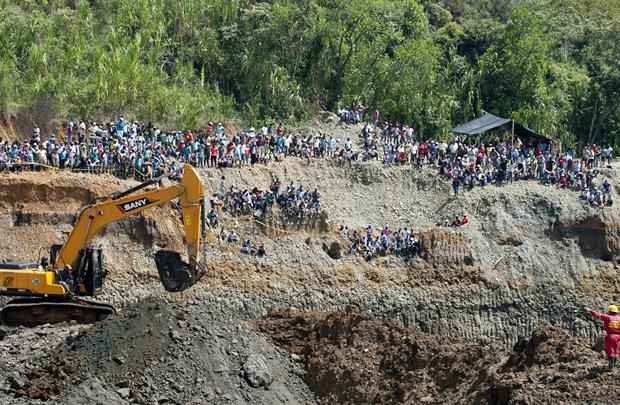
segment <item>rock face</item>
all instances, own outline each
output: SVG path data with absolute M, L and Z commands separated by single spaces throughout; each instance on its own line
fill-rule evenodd
M 536 288 L 513 289 L 509 288 L 473 285 L 468 287 L 428 288 L 395 287 L 375 289 L 326 290 L 321 292 L 309 289 L 299 289 L 266 298 L 250 292 L 241 293 L 235 289 L 216 289 L 200 297 L 201 302 L 215 313 L 235 313 L 243 319 L 253 319 L 266 315 L 271 309 L 293 307 L 316 311 L 343 311 L 348 307 L 356 308 L 375 318 L 391 320 L 403 326 L 445 338 L 463 338 L 474 342 L 483 341 L 499 348 L 510 348 L 522 337 L 529 336 L 541 323 L 553 325 L 595 342 L 601 334 L 600 326 L 593 322 L 583 310 L 584 303 L 570 291 L 549 285 L 542 285 Z
M 443 228 L 436 228 L 431 230 L 423 232 L 420 237 L 420 256 L 431 265 L 436 266 L 451 266 L 474 265 L 474 260 L 473 255 L 469 246 L 463 235 Z
M 600 259 L 607 261 L 618 261 L 620 258 L 620 218 L 610 215 L 604 211 L 597 215 L 587 217 L 582 219 L 576 218 L 565 219 L 555 223 L 551 229 L 551 235 L 558 239 L 564 239 L 568 238 L 576 240 L 584 256 Z
M 288 215 L 283 211 L 275 207 L 274 210 L 265 215 L 256 218 L 257 223 L 264 234 L 271 237 L 275 237 L 285 235 L 291 232 L 299 231 L 308 232 L 327 232 L 329 228 L 329 221 L 327 212 L 323 211 L 316 213 L 310 214 L 304 217 L 292 216 Z

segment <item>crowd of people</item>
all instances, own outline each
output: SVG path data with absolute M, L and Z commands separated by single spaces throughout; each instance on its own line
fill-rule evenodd
M 304 135 L 286 131 L 283 124 L 263 126 L 257 130 L 253 127 L 237 130 L 234 134 L 226 131 L 223 124 L 210 122 L 203 131 L 165 131 L 149 123 L 131 122 L 119 117 L 117 121 L 104 124 L 91 121 L 68 122 L 62 136 L 50 135 L 43 137 L 38 127 L 34 128 L 30 140 L 23 142 L 0 139 L 0 171 L 12 171 L 36 169 L 47 166 L 95 173 L 104 172 L 126 177 L 151 178 L 170 171 L 177 173 L 186 162 L 198 167 L 226 168 L 268 163 L 285 159 L 292 156 L 309 160 L 313 158 L 329 158 L 341 161 L 357 160 L 351 139 L 344 141 L 324 134 Z
M 414 234 L 412 229 L 405 227 L 400 228 L 395 231 L 386 226 L 379 230 L 375 230 L 370 224 L 362 232 L 355 229 L 350 229 L 346 226 L 340 226 L 340 235 L 342 239 L 349 241 L 351 246 L 348 254 L 357 254 L 362 256 L 368 261 L 378 256 L 393 255 L 406 258 L 407 259 L 413 257 L 419 253 L 420 245 L 419 241 Z
M 422 140 L 414 127 L 399 124 L 379 123 L 380 111 L 372 111 L 360 134 L 361 149 L 357 149 L 351 139 L 341 140 L 326 134 L 303 135 L 287 131 L 282 124 L 236 130 L 234 134 L 226 130 L 223 124 L 210 122 L 203 131 L 166 131 L 147 123 L 125 121 L 123 117 L 104 124 L 91 121 L 68 121 L 64 136 L 42 136 L 39 128 L 34 128 L 30 141 L 24 142 L 0 140 L 0 171 L 29 169 L 50 166 L 81 171 L 110 173 L 122 177 L 135 177 L 141 180 L 167 174 L 173 176 L 181 174 L 183 163 L 190 163 L 197 167 L 238 167 L 279 161 L 292 156 L 309 160 L 315 158 L 330 158 L 341 164 L 358 160 L 381 160 L 385 166 L 399 165 L 433 166 L 445 180 L 451 181 L 454 194 L 491 184 L 500 185 L 522 179 L 530 179 L 579 192 L 582 199 L 592 205 L 603 206 L 612 204 L 612 191 L 609 182 L 598 185 L 596 179 L 602 166 L 610 163 L 614 156 L 613 148 L 587 144 L 579 158 L 573 150 L 559 152 L 550 142 L 540 141 L 525 143 L 518 138 L 513 141 L 485 143 L 472 143 L 458 137 L 451 141 Z M 235 212 L 269 208 L 277 200 L 277 195 L 255 190 L 229 190 L 231 211 Z M 337 111 L 342 121 L 354 123 L 364 122 L 366 110 L 363 106 L 344 108 Z M 307 209 L 314 210 L 316 201 L 295 198 L 282 204 L 290 211 L 302 215 Z
M 307 191 L 301 183 L 297 187 L 293 181 L 286 188 L 282 189 L 281 181 L 276 176 L 272 181 L 269 190 L 261 190 L 256 187 L 249 189 L 240 189 L 233 185 L 228 188 L 225 192 L 221 193 L 223 197 L 220 204 L 217 200 L 212 200 L 212 205 L 222 204 L 224 210 L 234 215 L 245 215 L 252 214 L 259 217 L 272 210 L 274 204 L 277 204 L 280 209 L 287 218 L 303 219 L 309 216 L 317 215 L 321 209 L 320 194 L 316 188 L 312 191 Z
M 580 197 L 583 201 L 593 206 L 598 207 L 602 207 L 611 206 L 613 203 L 612 192 L 612 188 L 611 183 L 606 178 L 599 187 L 590 179 L 590 186 L 582 189 Z M 596 171 L 593 176 L 597 175 Z
M 244 239 L 241 245 L 240 253 L 254 256 L 258 257 L 262 257 L 266 256 L 266 252 L 265 248 L 264 243 L 260 241 L 256 243 L 253 242 L 249 239 Z M 218 241 L 225 242 L 231 244 L 237 244 L 240 240 L 239 235 L 233 230 L 227 231 L 222 228 L 218 236 Z
M 359 135 L 363 145 L 362 160 L 381 159 L 384 165 L 413 165 L 419 168 L 426 165 L 436 168 L 441 176 L 451 181 L 454 194 L 458 195 L 460 191 L 493 184 L 500 185 L 518 180 L 536 180 L 543 183 L 580 192 L 583 200 L 593 205 L 603 206 L 612 204 L 611 184 L 605 180 L 599 187 L 595 180 L 604 164 L 609 165 L 614 157 L 613 148 L 596 145 L 586 145 L 579 158 L 573 149 L 561 152 L 554 148 L 551 143 L 541 140 L 525 143 L 518 138 L 513 141 L 486 143 L 468 143 L 456 137 L 452 142 L 430 140 L 418 142 L 415 128 L 407 126 L 385 124 L 382 128 L 367 122 Z
M 151 178 L 166 173 L 174 174 L 182 171 L 182 163 L 187 162 L 198 165 L 201 155 L 196 136 L 190 131 L 164 131 L 148 123 L 128 122 L 121 116 L 117 121 L 104 124 L 84 121 L 68 122 L 63 136 L 50 135 L 43 137 L 39 128 L 33 128 L 31 140 L 24 142 L 0 140 L 0 170 L 17 171 L 27 169 L 37 170 L 43 167 L 50 166 L 61 169 L 98 173 L 108 173 L 123 177 Z

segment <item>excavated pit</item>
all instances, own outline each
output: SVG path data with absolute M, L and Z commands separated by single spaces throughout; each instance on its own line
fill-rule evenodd
M 272 338 L 275 343 L 287 349 L 306 369 L 304 379 L 324 404 L 351 404 L 370 403 L 393 404 L 421 404 L 470 403 L 500 405 L 514 404 L 567 403 L 616 403 L 620 391 L 620 381 L 617 373 L 605 371 L 599 350 L 594 349 L 586 340 L 573 337 L 564 330 L 540 325 L 529 337 L 521 339 L 507 352 L 498 351 L 457 338 L 443 339 L 406 328 L 390 321 L 377 320 L 357 313 L 316 313 L 289 309 L 270 312 L 266 317 L 255 322 L 255 327 Z

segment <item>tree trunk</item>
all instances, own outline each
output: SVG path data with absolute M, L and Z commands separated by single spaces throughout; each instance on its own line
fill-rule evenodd
M 595 101 L 594 109 L 592 115 L 592 117 L 589 130 L 588 139 L 588 144 L 591 144 L 593 139 L 594 132 L 594 128 L 598 112 L 599 97 L 597 94 Z

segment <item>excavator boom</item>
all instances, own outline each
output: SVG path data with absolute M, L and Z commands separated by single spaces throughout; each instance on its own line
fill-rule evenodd
M 124 192 L 111 195 L 83 208 L 66 242 L 61 246 L 53 246 L 50 253 L 50 267 L 43 268 L 19 268 L 14 265 L 0 264 L 0 295 L 9 295 L 25 297 L 10 302 L 1 309 L 0 320 L 4 323 L 30 325 L 42 323 L 50 323 L 74 319 L 80 322 L 92 322 L 103 318 L 114 311 L 109 305 L 82 300 L 77 297 L 98 295 L 104 276 L 101 250 L 89 245 L 94 236 L 109 224 L 138 214 L 148 209 L 178 199 L 180 203 L 189 263 L 184 262 L 178 252 L 161 250 L 155 254 L 155 261 L 161 281 L 165 289 L 172 292 L 183 291 L 196 283 L 203 273 L 199 260 L 204 194 L 203 186 L 198 174 L 192 166 L 185 165 L 182 179 L 178 184 L 141 191 L 148 187 L 159 184 L 157 180 L 147 182 Z

